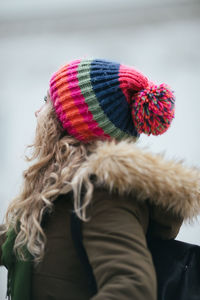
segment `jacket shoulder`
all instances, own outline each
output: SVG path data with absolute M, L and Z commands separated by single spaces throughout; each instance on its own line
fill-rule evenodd
M 190 168 L 183 165 L 183 163 L 172 160 L 167 160 L 161 155 L 152 154 L 138 147 L 135 143 L 124 140 L 118 143 L 114 141 L 98 143 L 99 145 L 83 164 L 77 172 L 75 180 L 84 184 L 84 179 L 94 175 L 96 179 L 95 185 L 106 188 L 109 191 L 117 191 L 119 195 L 132 194 L 140 203 L 144 203 L 148 199 L 149 203 L 155 206 L 158 206 L 184 219 L 191 219 L 200 213 L 200 171 L 196 168 Z

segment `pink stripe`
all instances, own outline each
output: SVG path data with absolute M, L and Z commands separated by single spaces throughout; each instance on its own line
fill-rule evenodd
M 130 96 L 128 92 L 127 93 L 128 88 L 126 80 L 124 80 L 124 78 L 122 74 L 123 74 L 125 67 L 122 65 L 120 65 L 119 72 L 119 77 L 120 87 L 128 103 L 130 103 Z
M 131 95 L 132 96 L 139 91 L 145 88 L 148 84 L 148 79 L 140 72 L 133 68 L 128 67 L 124 65 L 120 65 L 119 72 L 119 77 L 120 87 L 128 103 L 130 103 L 131 99 Z
M 75 64 L 71 65 L 68 66 L 67 71 L 67 75 L 69 88 L 71 96 L 74 100 L 75 105 L 76 105 L 79 110 L 80 113 L 86 122 L 88 126 L 92 133 L 96 136 L 102 136 L 107 138 L 111 137 L 105 133 L 103 129 L 99 127 L 99 125 L 93 118 L 93 116 L 89 109 L 84 97 L 81 92 L 81 90 L 79 86 L 78 75 L 78 66 L 81 60 L 77 60 L 79 61 L 76 61 L 76 66 Z
M 52 77 L 50 83 L 50 96 L 52 100 L 54 108 L 60 121 L 61 121 L 63 128 L 67 130 L 69 134 L 73 136 L 79 140 L 84 141 L 85 141 L 77 132 L 72 126 L 69 119 L 64 111 L 63 112 L 62 104 L 59 100 L 59 97 L 56 85 L 56 82 L 52 82 L 55 80 L 57 73 L 55 73 Z

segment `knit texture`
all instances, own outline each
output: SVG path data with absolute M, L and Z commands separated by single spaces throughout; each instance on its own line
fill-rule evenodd
M 155 132 L 155 130 L 151 132 L 151 128 L 147 131 L 145 126 L 143 126 L 143 120 L 141 117 L 137 118 L 136 114 L 138 110 L 134 105 L 134 99 L 138 99 L 137 95 L 140 91 L 139 101 L 142 96 L 141 91 L 148 89 L 149 83 L 148 79 L 143 74 L 131 67 L 109 61 L 98 59 L 83 59 L 70 62 L 57 71 L 52 77 L 50 81 L 50 96 L 56 113 L 64 129 L 71 135 L 80 141 L 87 142 L 97 139 L 107 139 L 114 138 L 118 140 L 129 137 L 138 137 L 141 132 L 157 134 L 161 134 L 163 130 Z M 173 101 L 171 101 L 168 108 L 171 116 L 170 120 L 165 127 L 167 129 L 173 118 Z M 137 121 L 139 119 L 140 124 L 139 129 L 144 127 L 144 131 L 138 130 Z M 159 122 L 165 123 L 165 120 L 159 118 Z M 173 100 L 172 94 L 170 94 L 171 100 Z M 155 124 L 152 120 L 150 124 Z M 146 119 L 144 121 L 146 124 Z

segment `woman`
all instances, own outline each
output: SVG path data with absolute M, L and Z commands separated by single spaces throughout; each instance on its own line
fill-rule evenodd
M 120 299 L 155 300 L 157 289 L 156 277 L 151 255 L 147 246 L 146 237 L 168 239 L 175 238 L 184 219 L 192 218 L 198 214 L 200 209 L 199 184 L 199 172 L 194 169 L 185 168 L 179 163 L 165 161 L 163 157 L 152 155 L 138 148 L 136 142 L 141 133 L 158 135 L 164 133 L 169 127 L 174 116 L 174 95 L 164 83 L 158 86 L 151 82 L 142 74 L 131 67 L 104 60 L 83 59 L 71 62 L 61 68 L 52 76 L 45 104 L 35 113 L 38 121 L 32 157 L 28 159 L 35 162 L 24 173 L 23 191 L 12 201 L 7 211 L 4 227 L 1 232 L 2 251 L 0 255 L 2 264 L 8 267 L 8 294 L 14 299 L 53 300 Z M 73 210 L 82 221 L 83 244 L 93 271 L 97 285 L 97 294 L 91 295 L 86 274 L 72 240 L 70 221 Z

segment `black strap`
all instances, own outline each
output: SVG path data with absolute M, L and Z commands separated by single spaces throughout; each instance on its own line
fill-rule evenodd
M 165 300 L 179 299 L 183 300 L 195 300 L 200 299 L 200 276 L 199 272 L 200 268 L 200 246 L 195 245 L 175 240 L 149 240 L 148 243 L 153 259 L 157 275 L 158 285 L 158 300 Z M 83 244 L 82 238 L 81 221 L 73 212 L 71 215 L 71 233 L 77 253 L 88 277 L 88 283 L 91 296 L 95 295 L 97 292 L 97 287 L 94 275 L 85 250 Z
M 82 264 L 84 268 L 88 278 L 88 284 L 90 292 L 91 292 L 91 296 L 95 295 L 97 292 L 97 287 L 96 282 L 91 265 L 90 265 L 86 251 L 83 245 L 82 230 L 82 223 L 80 219 L 72 212 L 71 215 L 71 233 L 72 239 L 74 243 L 75 248 Z

